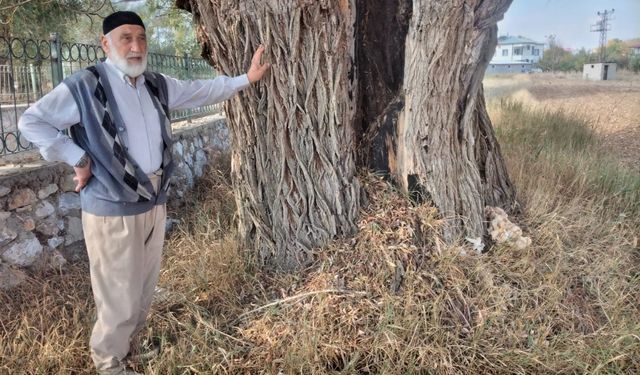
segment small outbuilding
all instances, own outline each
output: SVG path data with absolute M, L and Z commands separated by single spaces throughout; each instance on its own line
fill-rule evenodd
M 610 80 L 615 79 L 616 73 L 616 63 L 594 63 L 592 64 L 585 64 L 583 68 L 583 79 L 590 80 Z

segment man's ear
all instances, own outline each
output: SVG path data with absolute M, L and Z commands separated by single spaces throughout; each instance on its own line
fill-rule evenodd
M 105 53 L 106 54 L 108 54 L 109 50 L 109 45 L 107 37 L 105 35 L 101 35 L 100 40 L 101 45 L 103 50 Z

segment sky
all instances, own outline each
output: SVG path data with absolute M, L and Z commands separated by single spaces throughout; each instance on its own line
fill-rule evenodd
M 615 38 L 625 40 L 635 38 L 640 38 L 640 0 L 514 0 L 503 20 L 498 23 L 498 35 L 520 35 L 542 43 L 548 42 L 546 36 L 553 34 L 561 46 L 577 50 L 583 47 L 590 49 L 598 47 L 599 43 L 600 33 L 596 32 L 590 32 L 590 28 L 600 19 L 596 12 L 614 9 L 613 18 L 610 22 L 611 29 L 607 34 L 608 41 Z

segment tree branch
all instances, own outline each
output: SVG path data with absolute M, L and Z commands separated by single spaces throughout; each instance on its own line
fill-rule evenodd
M 12 9 L 12 13 L 16 13 L 14 12 L 21 6 L 36 0 L 23 0 L 17 4 L 13 4 L 0 8 L 0 11 L 7 11 Z
M 235 322 L 239 321 L 252 314 L 266 309 L 274 306 L 302 299 L 311 296 L 319 294 L 334 294 L 357 295 L 366 295 L 366 292 L 351 291 L 336 289 L 327 289 L 323 290 L 315 291 L 303 293 L 278 300 L 272 302 L 262 306 L 239 315 Z

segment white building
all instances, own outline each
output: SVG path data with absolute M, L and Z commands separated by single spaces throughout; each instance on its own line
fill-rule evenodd
M 519 73 L 530 72 L 535 68 L 538 61 L 542 58 L 543 54 L 544 43 L 537 42 L 525 37 L 519 36 L 500 36 L 498 41 L 494 55 L 486 71 L 487 74 L 504 73 Z
M 593 64 L 585 64 L 583 68 L 583 79 L 590 80 L 611 80 L 615 79 L 616 75 L 616 70 L 617 66 L 616 63 L 595 63 Z

